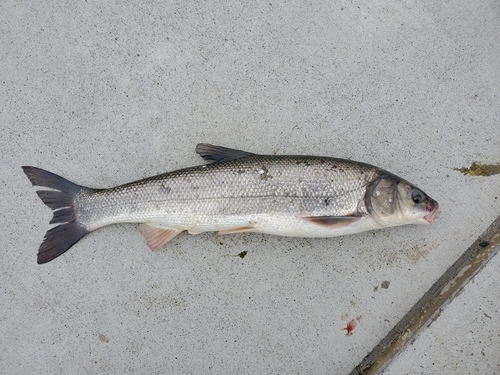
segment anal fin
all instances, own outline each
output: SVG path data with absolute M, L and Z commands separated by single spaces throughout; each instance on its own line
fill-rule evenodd
M 146 243 L 151 250 L 156 250 L 170 241 L 180 233 L 183 232 L 175 229 L 165 228 L 155 226 L 148 224 L 141 224 L 140 229 L 142 234 L 146 240 Z
M 240 233 L 251 232 L 256 232 L 258 231 L 255 227 L 251 226 L 242 226 L 244 227 L 239 227 L 227 229 L 225 230 L 219 231 L 219 234 L 223 235 L 228 234 Z
M 303 217 L 303 219 L 315 224 L 316 224 L 330 228 L 342 228 L 350 225 L 358 221 L 363 217 L 357 216 L 345 216 L 341 217 L 331 216 L 312 216 L 308 217 Z

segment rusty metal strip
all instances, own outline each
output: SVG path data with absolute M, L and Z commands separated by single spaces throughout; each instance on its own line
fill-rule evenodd
M 456 295 L 460 294 L 464 287 L 500 249 L 500 215 L 487 229 L 434 284 L 424 295 L 396 325 L 352 371 L 349 375 L 372 375 L 379 374 L 397 354 L 419 331 L 423 326 L 431 324 L 439 315 L 446 304 L 453 300 Z

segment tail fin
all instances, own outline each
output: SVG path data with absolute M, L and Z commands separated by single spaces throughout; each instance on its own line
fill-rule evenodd
M 50 188 L 55 190 L 45 190 L 37 191 L 38 195 L 44 203 L 54 211 L 52 220 L 49 223 L 54 224 L 63 223 L 47 231 L 39 249 L 37 263 L 41 264 L 49 262 L 65 252 L 89 232 L 77 219 L 74 204 L 74 198 L 77 193 L 86 188 L 75 184 L 57 175 L 39 168 L 27 166 L 23 166 L 22 169 L 34 186 L 40 186 Z

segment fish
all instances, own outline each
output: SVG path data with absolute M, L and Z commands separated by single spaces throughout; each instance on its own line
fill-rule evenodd
M 50 189 L 37 191 L 38 197 L 54 212 L 50 224 L 58 224 L 47 231 L 38 251 L 37 264 L 44 264 L 60 256 L 87 234 L 99 228 L 116 223 L 137 223 L 150 249 L 157 250 L 185 230 L 192 234 L 214 231 L 224 234 L 254 232 L 293 237 L 332 237 L 405 224 L 432 224 L 439 208 L 439 203 L 411 183 L 383 169 L 365 163 L 330 157 L 294 155 L 261 155 L 230 148 L 201 143 L 196 146 L 196 152 L 208 163 L 162 174 L 111 188 L 100 189 L 81 186 L 50 172 L 31 166 L 22 166 L 23 170 L 33 185 Z

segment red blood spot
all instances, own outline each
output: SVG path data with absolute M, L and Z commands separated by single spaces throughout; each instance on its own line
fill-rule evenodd
M 351 336 L 353 334 L 353 330 L 354 330 L 357 324 L 355 319 L 352 319 L 352 320 L 348 322 L 346 327 L 342 329 L 347 331 L 346 335 L 349 336 Z

